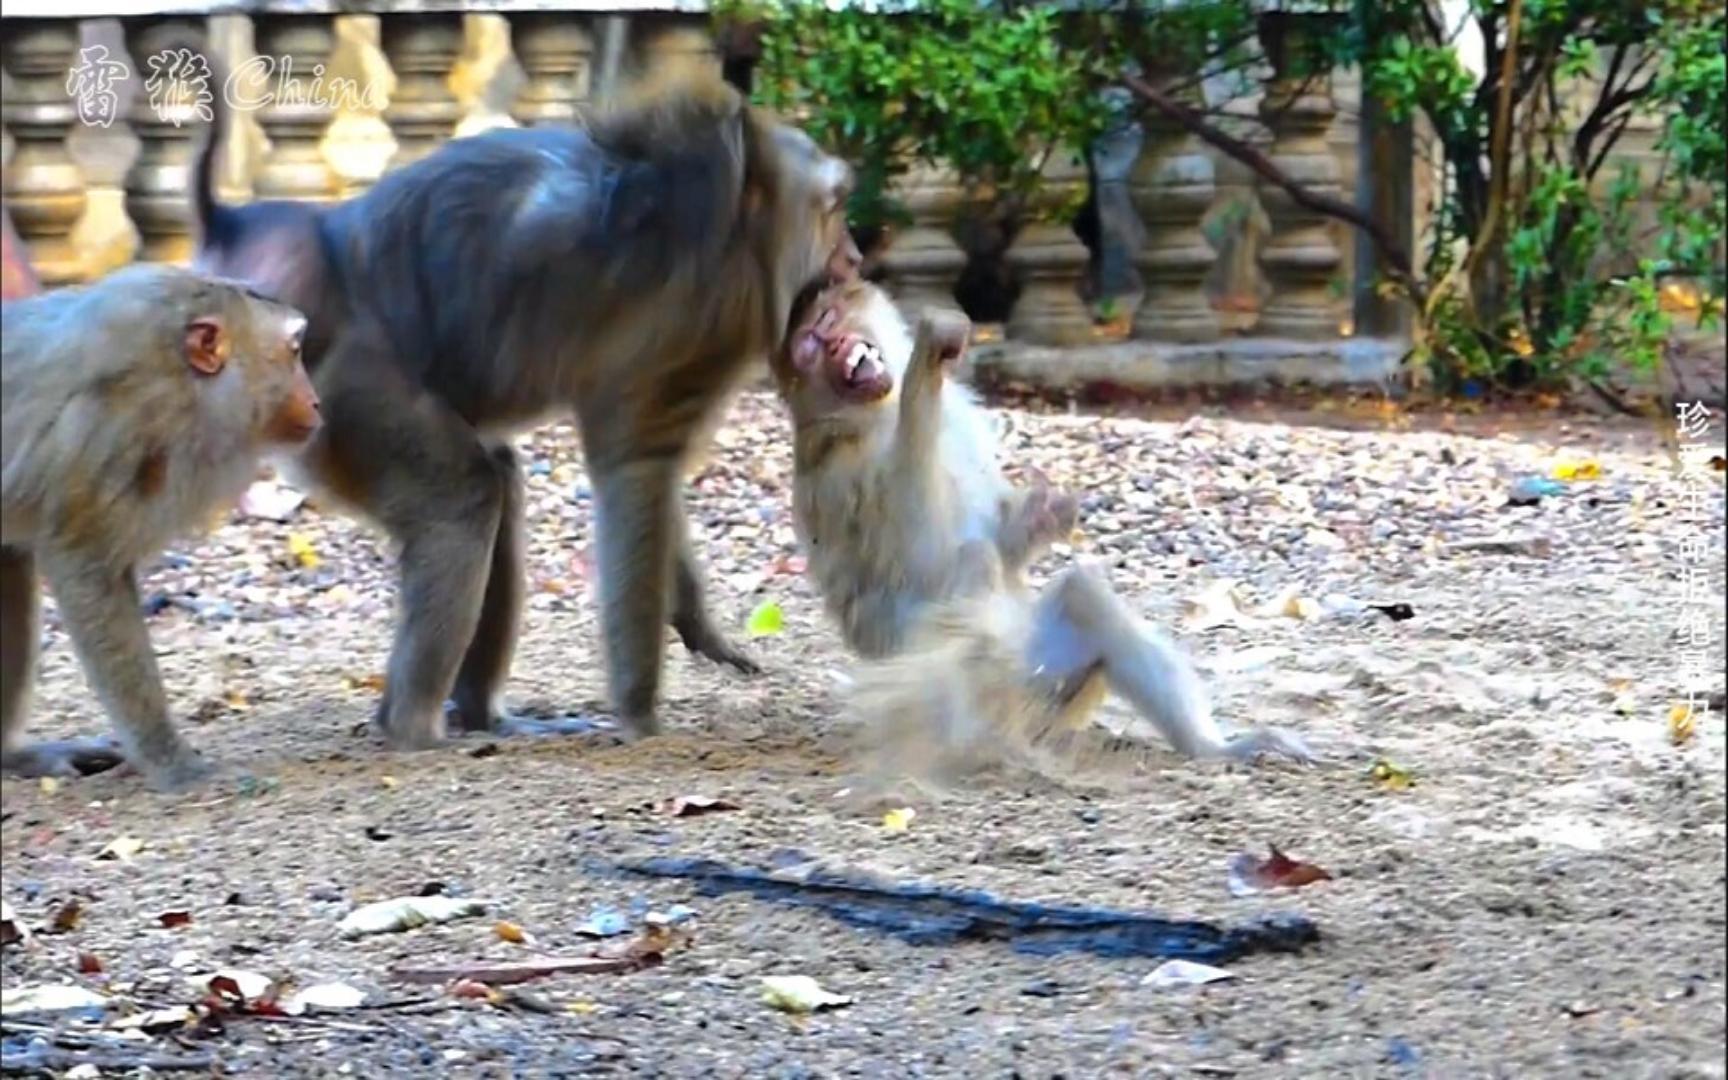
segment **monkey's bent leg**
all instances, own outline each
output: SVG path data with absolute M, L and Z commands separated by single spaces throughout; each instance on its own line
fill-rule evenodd
M 40 634 L 40 592 L 34 558 L 26 548 L 0 547 L 0 769 L 18 776 L 46 776 L 69 777 L 105 771 L 125 762 L 118 745 L 107 739 L 74 739 L 24 744 L 20 743 L 33 689 Z
M 1303 762 L 1312 758 L 1296 736 L 1274 729 L 1254 729 L 1226 737 L 1215 723 L 1204 682 L 1173 641 L 1133 614 L 1099 571 L 1077 566 L 1051 584 L 1037 604 L 1030 658 L 1035 670 L 1069 680 L 1087 664 L 1100 664 L 1111 688 L 1129 701 L 1181 755 L 1196 760 L 1223 759 L 1245 761 L 1270 751 Z
M 632 735 L 642 737 L 658 734 L 657 705 L 669 610 L 666 591 L 672 575 L 680 474 L 677 454 L 658 454 L 601 466 L 595 473 L 599 587 L 609 686 L 622 722 Z
M 462 660 L 452 695 L 460 723 L 466 732 L 499 731 L 503 720 L 502 694 L 516 646 L 525 590 L 524 515 L 524 480 L 515 453 L 509 446 L 496 446 L 490 452 L 500 477 L 502 499 L 478 626 Z
M 176 732 L 168 713 L 168 707 L 131 567 L 116 567 L 104 560 L 62 550 L 41 559 L 70 638 L 87 677 L 115 727 L 126 756 L 154 789 L 180 791 L 207 778 L 215 770 Z

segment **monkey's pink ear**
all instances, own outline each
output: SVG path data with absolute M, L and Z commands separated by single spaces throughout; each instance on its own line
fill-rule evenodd
M 220 319 L 215 316 L 201 316 L 188 323 L 185 334 L 185 359 L 192 369 L 204 375 L 211 376 L 218 374 L 225 365 L 229 350 L 229 343 Z

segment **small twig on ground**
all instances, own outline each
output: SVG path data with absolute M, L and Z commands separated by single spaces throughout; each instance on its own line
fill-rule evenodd
M 1236 542 L 1213 518 L 1202 510 L 1198 503 L 1192 481 L 1184 478 L 1184 487 L 1187 501 L 1194 516 L 1205 523 L 1206 527 L 1212 531 L 1227 547 L 1237 547 Z
M 391 976 L 405 982 L 438 984 L 458 980 L 469 980 L 489 985 L 512 985 L 551 975 L 571 973 L 582 974 L 624 973 L 641 969 L 651 963 L 637 957 L 575 957 L 520 962 L 440 965 L 421 967 L 398 967 L 391 970 Z

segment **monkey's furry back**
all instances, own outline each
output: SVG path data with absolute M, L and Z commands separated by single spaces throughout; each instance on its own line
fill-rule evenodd
M 0 483 L 1 543 L 33 548 L 50 534 L 62 542 L 101 544 L 109 554 L 126 563 L 197 527 L 211 506 L 238 496 L 255 471 L 255 458 L 248 452 L 253 419 L 240 364 L 232 364 L 198 388 L 183 362 L 184 325 L 191 305 L 223 312 L 218 286 L 171 267 L 135 265 L 90 284 L 5 303 L 0 319 Z M 151 498 L 139 499 L 139 487 L 159 474 L 162 486 Z M 196 460 L 198 469 L 174 468 L 180 459 Z

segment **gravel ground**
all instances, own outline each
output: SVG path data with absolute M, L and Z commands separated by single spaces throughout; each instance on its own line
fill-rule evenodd
M 375 704 L 391 614 L 388 552 L 375 535 L 310 505 L 285 524 L 233 516 L 207 540 L 166 556 L 143 581 L 171 698 L 189 737 L 228 769 L 220 784 L 186 798 L 157 797 L 123 774 L 49 786 L 7 781 L 0 841 L 6 901 L 33 928 L 77 899 L 76 927 L 4 949 L 5 988 L 82 980 L 139 1007 L 196 1001 L 188 977 L 231 965 L 300 984 L 340 980 L 385 1006 L 283 1021 L 247 1018 L 134 1045 L 158 1053 L 210 1053 L 224 1072 L 263 1076 L 1723 1076 L 1724 1025 L 1724 728 L 1719 704 L 1679 745 L 1672 736 L 1684 499 L 1657 441 L 1640 431 L 1545 418 L 1498 437 L 1387 416 L 1357 428 L 1208 418 L 1168 420 L 1005 411 L 1008 458 L 1086 492 L 1082 542 L 1037 567 L 1045 575 L 1077 556 L 1103 559 L 1138 609 L 1174 629 L 1214 678 L 1221 715 L 1291 726 L 1331 756 L 1321 768 L 1224 769 L 1149 754 L 1096 779 L 997 772 L 918 801 L 904 832 L 854 800 L 840 705 L 846 659 L 799 570 L 790 526 L 786 426 L 764 394 L 740 403 L 690 499 L 718 613 L 737 629 L 764 599 L 782 606 L 785 630 L 752 645 L 768 672 L 747 680 L 669 651 L 664 738 L 630 747 L 586 737 L 475 741 L 419 755 L 388 754 L 358 730 Z M 1242 957 L 1228 982 L 1177 991 L 1141 985 L 1157 960 L 1026 956 L 998 943 L 919 947 L 748 897 L 698 898 L 688 885 L 600 874 L 594 860 L 683 853 L 764 867 L 789 850 L 895 877 L 1234 923 L 1268 911 L 1300 912 L 1319 924 L 1323 941 L 1299 954 Z M 552 427 L 523 443 L 532 467 L 532 598 L 511 698 L 527 710 L 600 710 L 604 697 L 586 560 L 590 515 L 571 431 Z M 470 1000 L 391 979 L 392 965 L 589 953 L 576 928 L 598 904 L 694 907 L 686 946 L 645 972 L 540 979 L 524 1000 Z M 1289 594 L 1410 604 L 1415 617 L 1262 617 L 1200 630 L 1184 602 L 1227 578 L 1255 605 Z M 356 903 L 418 892 L 430 885 L 497 901 L 496 914 L 353 942 L 336 923 Z M 51 613 L 34 734 L 94 733 L 103 722 Z M 1226 890 L 1226 862 L 1272 843 L 1334 875 L 1308 887 L 1240 898 Z M 809 974 L 853 1004 L 792 1017 L 761 1002 L 761 976 Z M 1712 641 L 1722 644 L 1722 478 L 1710 473 L 1702 509 Z M 1529 509 L 1503 506 L 1512 479 L 1588 458 L 1602 472 Z M 676 796 L 724 797 L 737 811 L 670 817 L 658 805 Z M 1511 553 L 1449 545 L 1510 532 L 1547 540 Z M 129 860 L 93 857 L 120 836 L 145 841 Z M 1377 758 L 1409 772 L 1407 788 L 1374 778 Z M 29 1031 L 9 1015 L 7 1056 L 28 1048 Z M 528 946 L 500 938 L 500 917 L 534 935 Z M 184 910 L 190 923 L 164 929 L 161 914 Z M 105 972 L 78 977 L 81 952 Z

